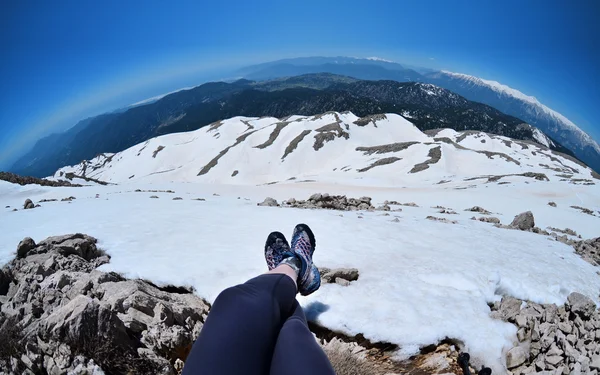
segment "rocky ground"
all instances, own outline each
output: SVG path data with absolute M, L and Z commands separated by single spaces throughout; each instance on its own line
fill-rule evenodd
M 21 185 L 36 184 L 42 186 L 48 186 L 59 187 L 63 186 L 76 187 L 81 187 L 81 185 L 75 184 L 65 180 L 53 181 L 39 178 L 35 177 L 23 176 L 18 175 L 8 172 L 0 172 L 0 179 L 8 182 L 17 184 Z
M 17 257 L 0 270 L 0 334 L 2 338 L 0 348 L 0 367 L 8 374 L 32 373 L 37 374 L 94 373 L 154 373 L 173 374 L 180 368 L 202 326 L 210 306 L 204 301 L 185 288 L 167 287 L 161 288 L 142 280 L 128 280 L 117 274 L 101 272 L 95 268 L 109 261 L 109 256 L 96 247 L 96 239 L 82 234 L 46 238 L 37 244 L 30 238 L 23 239 L 17 249 Z
M 95 238 L 82 234 L 46 238 L 38 244 L 28 237 L 19 243 L 16 258 L 2 268 L 0 275 L 0 366 L 6 374 L 28 373 L 55 374 L 78 373 L 152 373 L 179 374 L 211 306 L 187 288 L 169 286 L 161 288 L 145 280 L 129 280 L 118 274 L 99 271 L 97 267 L 110 261 L 110 257 L 97 247 Z M 600 374 L 600 315 L 593 302 L 588 297 L 573 293 L 564 306 L 542 305 L 505 296 L 501 302 L 490 305 L 490 316 L 515 324 L 518 331 L 515 347 L 506 354 L 506 365 L 511 374 Z M 451 338 L 422 349 L 421 353 L 403 362 L 394 361 L 393 354 L 397 347 L 387 343 L 371 343 L 360 335 L 350 337 L 311 324 L 311 328 L 339 374 L 463 374 L 458 361 L 463 344 Z M 516 216 L 510 224 L 504 225 L 485 208 L 476 206 L 464 210 L 482 216 L 473 218 L 505 229 L 529 231 L 572 246 L 583 259 L 600 267 L 600 238 L 584 240 L 571 228 L 537 228 L 532 212 L 524 212 Z M 314 194 L 306 200 L 289 199 L 280 203 L 269 197 L 258 205 L 348 211 L 401 211 L 401 206 L 416 206 L 416 204 L 386 201 L 379 207 L 374 206 L 370 197 L 352 198 L 322 194 Z M 331 269 L 321 268 L 323 283 L 335 283 L 348 288 L 361 277 L 358 269 Z M 439 214 L 455 218 L 456 210 L 436 205 Z M 28 209 L 37 206 L 28 199 L 23 208 Z M 450 219 L 431 217 L 451 224 Z
M 96 246 L 96 239 L 84 234 L 73 234 L 48 238 L 36 244 L 31 238 L 26 238 L 17 245 L 16 258 L 0 269 L 0 374 L 180 374 L 194 341 L 200 332 L 211 306 L 187 288 L 171 286 L 159 287 L 147 281 L 127 279 L 116 273 L 99 271 L 97 267 L 110 261 L 110 257 Z M 426 349 L 423 353 L 407 361 L 397 362 L 391 358 L 397 346 L 384 343 L 372 343 L 360 336 L 350 337 L 310 324 L 318 339 L 339 375 L 375 375 L 409 373 L 431 374 L 451 372 L 457 374 L 461 373 L 457 360 L 459 352 L 457 346 L 444 342 Z M 323 282 L 349 286 L 359 278 L 359 269 L 321 269 Z
M 529 374 L 567 375 L 572 374 L 598 374 L 600 370 L 600 313 L 591 299 L 578 293 L 571 293 L 566 304 L 558 306 L 553 304 L 539 304 L 529 301 L 523 301 L 510 297 L 506 297 L 499 302 L 491 306 L 493 317 L 515 324 L 518 328 L 517 335 L 518 342 L 506 355 L 506 366 L 514 375 Z

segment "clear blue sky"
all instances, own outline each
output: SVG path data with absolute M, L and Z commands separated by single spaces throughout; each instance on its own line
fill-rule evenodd
M 600 2 L 594 0 L 462 1 L 439 0 L 393 1 L 215 1 L 82 1 L 8 0 L 0 3 L 0 169 L 4 168 L 42 136 L 71 127 L 80 119 L 124 106 L 155 95 L 220 77 L 226 69 L 281 58 L 317 55 L 378 56 L 396 61 L 471 74 L 503 83 L 536 97 L 543 103 L 567 116 L 596 139 L 600 141 L 600 61 L 598 49 L 600 45 Z

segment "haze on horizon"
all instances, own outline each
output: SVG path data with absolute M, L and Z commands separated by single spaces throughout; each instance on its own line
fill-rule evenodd
M 150 97 L 211 80 L 232 79 L 231 72 L 240 67 L 283 58 L 307 56 L 329 56 L 380 57 L 400 63 L 465 73 L 500 82 L 533 96 L 573 121 L 600 142 L 598 56 L 595 50 L 600 38 L 600 28 L 595 21 L 600 5 L 592 0 L 579 0 L 567 3 L 555 1 L 509 1 L 500 3 L 459 1 L 385 1 L 368 4 L 350 1 L 321 3 L 316 1 L 285 3 L 274 2 L 199 4 L 191 1 L 172 4 L 152 1 L 146 6 L 112 1 L 94 4 L 70 0 L 57 3 L 6 3 L 0 13 L 0 34 L 3 57 L 0 61 L 0 76 L 3 86 L 0 96 L 0 169 L 5 169 L 43 136 L 68 129 L 84 118 L 120 108 Z

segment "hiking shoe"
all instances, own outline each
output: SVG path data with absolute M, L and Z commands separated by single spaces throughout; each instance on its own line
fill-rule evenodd
M 284 257 L 284 253 L 290 254 L 290 248 L 288 243 L 285 237 L 282 233 L 278 232 L 271 232 L 267 238 L 265 245 L 265 257 L 269 270 L 276 268 L 280 264 Z
M 317 267 L 313 264 L 310 271 L 306 282 L 300 284 L 298 288 L 301 295 L 305 296 L 309 295 L 318 290 L 321 284 L 321 280 L 319 271 Z
M 317 290 L 320 285 L 320 275 L 316 266 L 313 265 L 312 257 L 316 247 L 316 241 L 313 233 L 307 224 L 298 224 L 294 229 L 291 247 L 291 254 L 286 253 L 283 257 L 294 256 L 300 260 L 301 264 L 300 270 L 298 274 L 298 289 L 302 295 L 308 295 Z

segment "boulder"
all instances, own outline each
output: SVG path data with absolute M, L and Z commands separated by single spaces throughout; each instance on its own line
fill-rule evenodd
M 64 374 L 69 373 L 127 373 L 156 373 L 175 374 L 173 364 L 185 359 L 207 316 L 210 305 L 182 287 L 167 286 L 162 288 L 141 280 L 128 280 L 118 274 L 99 271 L 95 268 L 110 259 L 96 248 L 94 238 L 79 233 L 47 238 L 35 246 L 28 241 L 21 241 L 30 245 L 25 257 L 15 258 L 0 271 L 0 328 L 8 322 L 7 317 L 12 316 L 23 335 L 36 339 L 27 342 L 25 349 L 18 353 L 5 372 L 9 374 L 23 373 L 16 367 L 22 365 L 32 373 Z
M 347 268 L 329 269 L 323 268 L 320 269 L 321 277 L 322 281 L 329 283 L 334 283 L 337 278 L 340 278 L 349 281 L 353 281 L 358 280 L 359 276 L 359 271 L 355 268 Z
M 17 257 L 22 258 L 26 257 L 28 252 L 36 247 L 36 245 L 33 239 L 29 237 L 26 237 L 18 244 L 17 249 Z
M 32 201 L 30 200 L 32 199 L 26 199 L 24 203 L 24 209 L 33 209 L 35 207 Z
M 516 215 L 511 224 L 510 223 L 510 227 L 524 231 L 531 230 L 535 225 L 534 217 L 531 211 L 528 211 L 523 213 Z
M 591 299 L 584 295 L 576 292 L 572 292 L 567 298 L 567 302 L 570 307 L 571 312 L 576 314 L 583 319 L 588 320 L 596 310 L 596 305 Z
M 526 362 L 528 358 L 528 354 L 524 348 L 520 346 L 511 348 L 506 355 L 506 365 L 508 369 L 516 368 Z
M 549 204 L 548 205 L 552 207 L 557 207 L 557 204 L 555 202 L 551 201 L 547 203 Z
M 268 197 L 264 199 L 265 200 L 261 203 L 256 204 L 259 206 L 261 206 L 276 207 L 280 205 L 278 203 L 274 198 Z

